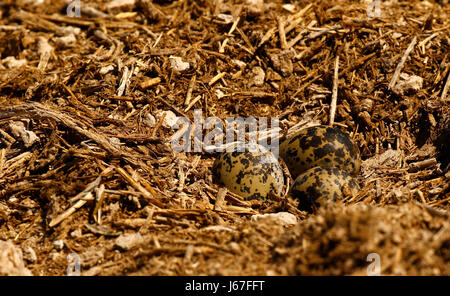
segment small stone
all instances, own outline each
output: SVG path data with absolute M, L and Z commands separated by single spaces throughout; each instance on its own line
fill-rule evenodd
M 29 247 L 28 247 L 23 250 L 23 256 L 24 260 L 26 260 L 30 262 L 36 262 L 37 258 L 37 256 L 33 248 Z
M 399 80 L 396 84 L 393 89 L 394 92 L 400 95 L 408 94 L 412 94 L 415 93 L 422 88 L 423 82 L 423 78 L 416 75 L 410 75 L 406 73 L 401 73 L 399 79 Z
M 73 237 L 76 238 L 78 238 L 82 236 L 82 232 L 81 229 L 77 229 L 73 231 L 69 234 Z
M 238 243 L 234 242 L 230 242 L 229 244 L 229 248 L 233 251 L 231 252 L 237 253 L 237 254 L 241 252 L 241 249 Z
M 220 99 L 224 97 L 225 95 L 225 93 L 219 89 L 217 88 L 215 91 L 215 93 L 218 99 Z
M 121 143 L 119 138 L 115 137 L 107 137 L 107 141 L 108 139 L 109 141 L 112 145 L 122 145 L 122 143 Z
M 16 137 L 20 137 L 27 148 L 32 146 L 34 143 L 39 141 L 39 137 L 32 131 L 27 131 L 23 123 L 24 122 L 17 121 L 15 122 L 11 122 L 9 125 L 12 134 Z
M 58 106 L 63 107 L 67 105 L 67 101 L 64 99 L 60 97 L 56 97 L 58 98 L 55 98 L 55 101 Z
M 217 17 L 222 20 L 227 24 L 232 23 L 233 21 L 233 16 L 229 14 L 218 14 Z
M 81 33 L 81 29 L 77 27 L 69 26 L 65 26 L 63 27 L 58 27 L 55 32 L 58 36 L 66 36 L 70 34 L 78 35 Z
M 150 127 L 155 127 L 157 123 L 156 120 L 156 119 L 152 114 L 148 113 L 145 118 L 144 121 L 144 123 Z
M 401 164 L 401 154 L 399 150 L 387 149 L 386 151 L 382 153 L 369 158 L 362 162 L 362 166 L 363 176 L 370 174 L 372 174 L 373 168 L 378 167 L 387 167 L 394 168 Z
M 264 12 L 266 8 L 264 1 L 265 0 L 247 0 L 246 3 L 246 7 L 248 11 L 249 15 L 256 16 L 260 15 L 260 14 L 264 13 Z
M 235 59 L 231 61 L 237 66 L 241 68 L 246 66 L 246 63 L 240 60 Z
M 63 240 L 57 240 L 53 242 L 53 244 L 58 250 L 62 250 L 64 246 L 64 244 Z
M 167 111 L 161 111 L 155 115 L 158 122 L 162 117 L 165 113 L 166 114 L 162 123 L 162 126 L 166 128 L 172 128 L 177 122 L 178 118 L 175 113 L 169 110 Z
M 52 261 L 56 261 L 59 260 L 60 256 L 61 258 L 61 254 L 58 252 L 55 251 L 51 252 L 48 256 Z
M 280 72 L 285 76 L 287 76 L 293 73 L 293 69 L 294 69 L 292 61 L 292 59 L 295 55 L 295 53 L 293 49 L 289 49 L 281 52 L 277 54 L 273 54 L 271 57 L 272 62 L 275 69 Z
M 290 3 L 282 5 L 282 8 L 292 13 L 295 11 L 296 6 L 293 4 Z
M 171 56 L 169 57 L 170 61 L 171 67 L 174 71 L 179 73 L 187 70 L 190 68 L 190 64 L 186 62 L 183 61 L 181 57 Z
M 23 255 L 22 250 L 13 244 L 12 242 L 0 240 L 0 276 L 32 276 L 31 270 L 26 269 L 23 260 Z
M 108 3 L 107 6 L 108 9 L 112 9 L 125 6 L 134 6 L 135 4 L 135 0 L 113 0 Z
M 114 70 L 114 65 L 110 65 L 102 67 L 99 71 L 100 74 L 104 75 Z
M 264 83 L 265 78 L 265 74 L 264 70 L 260 67 L 254 67 L 252 70 L 252 77 L 249 83 L 251 87 L 253 85 L 258 86 L 262 86 Z
M 257 224 L 264 223 L 271 224 L 273 223 L 278 224 L 284 226 L 294 225 L 297 224 L 297 220 L 296 216 L 290 213 L 286 212 L 278 212 L 280 213 L 259 214 L 251 216 L 251 222 L 254 223 L 259 223 Z
M 211 225 L 213 226 L 208 226 L 201 229 L 204 231 L 209 231 L 226 232 L 233 232 L 236 230 L 231 227 L 222 225 Z
M 126 233 L 128 234 L 123 234 L 118 237 L 115 242 L 115 246 L 121 249 L 125 250 L 129 250 L 136 246 L 140 245 L 144 242 L 144 238 L 142 237 L 140 233 Z
M 74 34 L 72 33 L 69 34 L 65 36 L 54 38 L 54 42 L 60 47 L 68 47 L 76 43 L 77 40 Z
M 10 69 L 15 68 L 19 68 L 27 64 L 27 60 L 25 59 L 21 59 L 17 60 L 14 56 L 8 56 L 2 60 L 2 64 L 7 68 Z

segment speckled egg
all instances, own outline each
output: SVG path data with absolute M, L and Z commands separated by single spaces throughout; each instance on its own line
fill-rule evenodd
M 314 167 L 299 175 L 296 179 L 290 191 L 291 196 L 299 200 L 299 204 L 298 209 L 306 211 L 310 211 L 315 207 L 322 205 L 326 200 L 335 201 L 343 198 L 344 196 L 343 190 L 355 195 L 359 192 L 359 186 L 354 177 L 347 173 L 347 172 L 336 167 Z
M 357 146 L 351 139 L 349 135 L 336 128 L 322 125 L 306 128 L 301 130 L 288 138 L 284 137 L 281 141 L 280 148 L 280 156 L 285 162 L 293 178 L 313 167 L 318 166 L 334 166 L 355 175 L 359 172 L 361 160 L 359 150 Z
M 219 155 L 215 161 L 212 169 L 215 182 L 223 185 L 232 192 L 239 195 L 248 200 L 255 199 L 266 199 L 270 191 L 280 196 L 284 183 L 284 178 L 282 169 L 276 158 L 271 151 L 257 150 L 247 150 L 243 152 L 224 152 Z

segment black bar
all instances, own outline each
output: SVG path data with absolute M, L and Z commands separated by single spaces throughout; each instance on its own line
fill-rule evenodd
M 210 276 L 204 277 L 198 276 L 190 277 L 0 277 L 0 285 L 5 288 L 10 286 L 14 291 L 52 294 L 59 295 L 68 293 L 78 295 L 114 295 L 133 296 L 137 295 L 150 296 L 154 295 L 161 296 L 178 295 L 182 296 L 197 295 L 228 295 L 232 296 L 245 295 L 274 295 L 278 296 L 311 295 L 342 295 L 355 294 L 360 295 L 378 293 L 382 295 L 397 293 L 401 295 L 416 294 L 423 291 L 430 295 L 433 291 L 446 291 L 450 282 L 448 277 L 385 277 L 381 276 L 365 277 L 313 277 L 307 276 L 285 277 L 264 277 L 238 276 L 226 277 Z

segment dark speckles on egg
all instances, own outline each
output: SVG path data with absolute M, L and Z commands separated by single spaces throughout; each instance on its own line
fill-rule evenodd
M 313 136 L 312 136 L 310 141 L 309 144 L 310 146 L 314 147 L 318 147 L 322 144 L 322 140 L 320 136 L 315 135 Z
M 314 126 L 299 131 L 291 137 L 281 140 L 280 149 L 280 156 L 285 162 L 293 178 L 313 167 L 318 166 L 335 166 L 350 173 L 355 175 L 359 172 L 360 164 L 360 154 L 357 145 L 353 143 L 349 135 L 336 128 L 325 126 Z
M 338 158 L 344 158 L 345 156 L 345 152 L 343 148 L 338 148 L 340 149 L 336 149 L 335 154 Z
M 292 197 L 299 199 L 299 210 L 311 211 L 313 205 L 317 207 L 323 204 L 325 200 L 335 201 L 343 198 L 342 187 L 347 186 L 355 196 L 359 191 L 359 187 L 352 176 L 336 167 L 314 167 L 299 175 L 296 179 L 290 193 Z
M 253 152 L 247 151 L 241 152 L 223 152 L 215 161 L 212 169 L 215 182 L 223 185 L 234 193 L 239 195 L 246 199 L 266 199 L 269 192 L 280 195 L 284 184 L 283 172 L 280 165 L 274 155 L 270 152 Z
M 313 151 L 314 158 L 316 159 L 320 159 L 324 157 L 329 154 L 333 153 L 333 147 L 330 143 L 326 144 L 321 143 L 323 144 L 319 147 L 316 147 Z
M 242 159 L 240 159 L 241 164 L 245 166 L 246 168 L 249 164 L 249 160 L 244 158 Z

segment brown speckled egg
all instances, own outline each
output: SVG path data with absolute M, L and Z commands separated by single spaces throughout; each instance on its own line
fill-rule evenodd
M 299 200 L 299 204 L 298 209 L 306 211 L 311 211 L 312 209 L 321 205 L 327 200 L 334 201 L 344 198 L 343 189 L 344 185 L 350 194 L 356 195 L 359 190 L 359 186 L 351 175 L 344 171 L 336 167 L 314 167 L 299 175 L 296 179 L 290 192 L 291 196 Z
M 223 185 L 232 192 L 239 195 L 248 200 L 255 199 L 266 199 L 269 192 L 280 195 L 284 184 L 284 178 L 282 169 L 275 156 L 269 151 L 261 152 L 265 150 L 247 150 L 243 152 L 222 152 L 215 161 L 212 169 L 215 182 Z
M 351 139 L 349 135 L 336 128 L 322 125 L 306 128 L 301 130 L 288 138 L 284 137 L 281 141 L 280 148 L 280 156 L 285 162 L 293 178 L 313 167 L 318 166 L 334 166 L 355 175 L 359 172 L 361 160 L 359 150 L 357 146 Z

